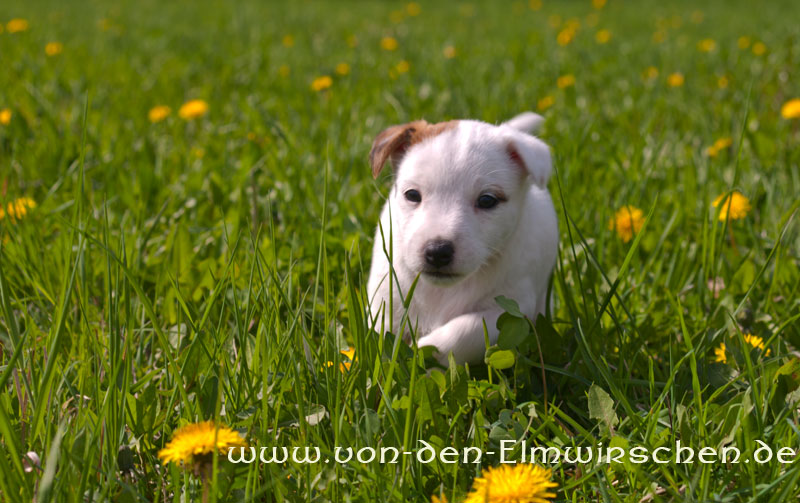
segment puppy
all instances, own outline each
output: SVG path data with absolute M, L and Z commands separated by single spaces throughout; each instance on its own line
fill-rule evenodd
M 378 326 L 397 334 L 405 312 L 404 300 L 418 277 L 408 308 L 404 340 L 410 341 L 410 330 L 415 330 L 418 346 L 435 346 L 435 357 L 445 366 L 450 352 L 457 363 L 483 361 L 485 351 L 484 322 L 492 345 L 498 338 L 497 319 L 503 312 L 494 299 L 501 295 L 517 301 L 523 313 L 532 318 L 545 310 L 548 281 L 555 263 L 558 244 L 557 217 L 546 185 L 553 167 L 548 146 L 530 134 L 543 120 L 534 113 L 524 113 L 499 126 L 472 120 L 460 120 L 431 124 L 422 120 L 390 127 L 377 135 L 369 155 L 373 176 L 377 177 L 389 159 L 394 169 L 394 183 L 376 231 L 368 288 L 370 311 Z

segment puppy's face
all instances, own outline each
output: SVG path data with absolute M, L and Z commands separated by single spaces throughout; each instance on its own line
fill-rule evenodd
M 397 176 L 389 199 L 394 225 L 392 232 L 397 252 L 394 258 L 414 274 L 421 274 L 423 280 L 444 286 L 455 284 L 492 262 L 503 249 L 517 227 L 531 183 L 545 184 L 550 167 L 549 150 L 541 141 L 508 126 L 496 126 L 474 121 L 456 121 L 431 125 L 422 121 L 390 128 L 379 135 L 372 152 L 373 170 L 376 174 L 376 163 L 391 157 Z

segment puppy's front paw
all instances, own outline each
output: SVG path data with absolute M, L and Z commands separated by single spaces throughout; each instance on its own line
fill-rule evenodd
M 436 329 L 418 340 L 418 347 L 434 346 L 437 350 L 434 356 L 444 366 L 448 366 L 448 354 L 452 352 L 456 363 L 461 364 L 466 362 L 475 363 L 481 362 L 485 353 L 485 343 L 479 317 L 475 315 L 463 315 Z
M 448 367 L 448 353 L 452 350 L 447 343 L 448 335 L 442 332 L 445 327 L 440 327 L 440 328 L 419 339 L 417 344 L 419 348 L 428 347 L 436 348 L 432 356 L 443 366 Z

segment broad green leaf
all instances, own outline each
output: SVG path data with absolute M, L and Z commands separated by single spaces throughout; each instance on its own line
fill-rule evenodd
M 489 356 L 488 363 L 491 366 L 499 370 L 507 369 L 513 366 L 515 362 L 515 356 L 513 352 L 508 350 L 499 350 L 494 352 Z
M 503 296 L 499 296 L 495 298 L 496 302 L 503 310 L 516 317 L 523 318 L 524 316 L 521 311 L 517 302 L 512 299 Z
M 619 421 L 614 409 L 613 401 L 609 394 L 597 385 L 593 384 L 590 388 L 588 394 L 588 406 L 590 418 L 599 420 L 611 430 Z
M 497 342 L 498 347 L 507 350 L 515 348 L 527 338 L 529 333 L 529 325 L 526 319 L 513 316 L 505 312 L 498 320 L 498 326 L 500 330 Z

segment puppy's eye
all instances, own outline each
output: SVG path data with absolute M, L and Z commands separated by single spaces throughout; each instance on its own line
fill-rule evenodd
M 490 209 L 495 207 L 501 200 L 493 195 L 489 194 L 483 194 L 477 199 L 476 206 L 481 209 Z
M 409 201 L 414 203 L 418 203 L 421 202 L 421 195 L 417 190 L 413 189 L 410 189 L 404 192 L 405 199 Z

